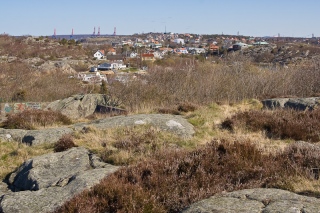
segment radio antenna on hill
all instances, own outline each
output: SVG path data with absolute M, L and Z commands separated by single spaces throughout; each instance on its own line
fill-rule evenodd
M 116 36 L 116 27 L 114 27 L 114 31 L 113 35 Z
M 56 38 L 56 28 L 54 28 L 54 33 L 53 37 Z
M 96 35 L 100 36 L 100 25 L 98 28 L 98 34 Z

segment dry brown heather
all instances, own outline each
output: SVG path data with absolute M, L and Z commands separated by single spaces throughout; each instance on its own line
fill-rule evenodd
M 234 131 L 237 129 L 241 129 L 243 130 L 247 129 L 251 131 L 261 131 L 265 133 L 267 137 L 277 139 L 287 139 L 300 140 L 312 142 L 320 142 L 320 121 L 320 109 L 315 109 L 317 110 L 302 112 L 303 111 L 287 110 L 276 110 L 272 111 L 266 110 L 262 111 L 254 110 L 242 112 L 238 113 L 227 119 L 222 123 L 222 127 L 229 130 Z
M 219 192 L 237 190 L 246 188 L 267 187 L 275 187 L 290 190 L 294 189 L 292 183 L 298 177 L 312 181 L 312 175 L 308 168 L 319 165 L 319 155 L 313 154 L 302 148 L 290 146 L 281 154 L 265 154 L 250 142 L 230 141 L 220 141 L 214 140 L 203 147 L 192 151 L 169 149 L 156 153 L 150 158 L 131 166 L 123 168 L 119 171 L 103 180 L 100 184 L 85 192 L 68 202 L 56 212 L 163 212 L 179 212 L 184 208 L 194 202 Z M 307 154 L 305 159 L 301 159 L 301 154 Z
M 0 127 L 8 129 L 25 129 L 29 130 L 39 128 L 43 128 L 53 126 L 64 125 L 68 125 L 72 123 L 71 119 L 64 115 L 59 112 L 52 111 L 36 110 L 25 110 L 24 112 L 9 115 L 8 114 L 7 119 L 0 124 Z

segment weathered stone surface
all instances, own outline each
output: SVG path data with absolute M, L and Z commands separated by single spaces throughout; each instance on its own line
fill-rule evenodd
M 139 115 L 123 116 L 118 116 L 97 120 L 87 123 L 79 123 L 74 125 L 74 129 L 78 131 L 89 126 L 93 126 L 99 129 L 104 129 L 118 127 L 126 126 L 143 125 L 152 125 L 162 130 L 171 132 L 180 136 L 186 138 L 192 137 L 195 132 L 192 125 L 185 119 L 181 116 L 177 115 L 161 114 L 137 114 Z
M 73 148 L 64 152 L 47 154 L 27 161 L 14 173 L 10 176 L 9 181 L 12 185 L 11 188 L 15 188 L 17 190 L 24 190 L 26 191 L 12 192 L 5 192 L 0 199 L 0 211 L 5 213 L 10 212 L 49 212 L 53 211 L 58 207 L 62 205 L 68 200 L 80 192 L 93 186 L 105 177 L 116 171 L 119 167 L 104 163 L 97 157 L 84 148 Z
M 91 122 L 85 123 L 80 123 L 67 127 L 51 128 L 39 130 L 30 130 L 8 129 L 0 129 L 0 140 L 5 141 L 16 141 L 25 143 L 29 145 L 49 144 L 56 143 L 63 135 L 72 133 L 75 131 L 79 131 L 90 126 L 100 129 L 114 128 L 119 127 L 139 125 L 152 125 L 162 130 L 171 132 L 180 136 L 184 138 L 188 138 L 192 137 L 195 132 L 192 125 L 185 119 L 181 116 L 177 115 L 159 114 L 138 114 L 140 115 L 122 116 L 116 116 L 108 118 L 97 120 Z
M 191 206 L 182 212 L 187 213 L 202 213 L 213 212 L 222 213 L 226 212 L 231 213 L 246 212 L 250 213 L 252 212 L 275 213 L 302 212 L 307 213 L 311 213 L 320 212 L 320 200 L 316 198 L 298 195 L 294 193 L 288 191 L 277 189 L 267 189 L 260 188 L 256 189 L 249 189 L 232 192 L 210 197 L 210 198 L 200 201 L 191 205 Z
M 267 109 L 271 109 L 284 108 L 284 104 L 290 99 L 288 98 L 280 98 L 276 99 L 270 99 L 264 100 L 262 101 L 263 107 L 263 108 Z
M 66 127 L 60 127 L 58 128 L 51 128 L 39 130 L 31 130 L 27 131 L 23 138 L 22 137 L 22 142 L 31 145 L 36 145 L 46 143 L 54 143 L 58 141 L 63 135 L 68 134 L 70 134 L 74 131 L 70 128 Z
M 0 129 L 0 140 L 5 141 L 16 141 L 25 143 L 29 145 L 37 145 L 47 143 L 54 143 L 58 141 L 63 135 L 67 134 L 71 134 L 74 130 L 72 128 L 64 127 L 60 127 L 58 128 L 51 128 L 39 130 L 32 130 L 10 129 Z
M 6 141 L 10 141 L 14 140 L 15 141 L 22 142 L 23 137 L 24 137 L 27 132 L 27 130 L 17 129 L 6 129 L 0 128 L 0 140 Z
M 106 103 L 105 96 L 101 94 L 88 94 L 84 95 L 76 95 L 62 100 L 58 100 L 51 103 L 47 106 L 47 109 L 50 109 L 54 111 L 58 111 L 67 116 L 73 119 L 77 119 L 82 117 L 86 117 L 93 114 L 95 111 L 98 105 L 106 105 Z
M 263 108 L 268 109 L 292 109 L 304 111 L 305 110 L 312 110 L 316 108 L 320 103 L 320 97 L 312 97 L 308 98 L 283 98 L 267 99 L 262 101 L 263 107 Z
M 38 190 L 42 188 L 46 188 L 57 185 L 60 182 L 65 179 L 70 179 L 73 175 L 91 168 L 89 156 L 89 152 L 84 148 L 73 148 L 64 152 L 54 153 L 42 156 L 35 157 L 35 158 L 26 161 L 19 168 L 16 172 L 12 173 L 9 179 L 9 183 L 17 190 Z
M 301 111 L 308 110 L 312 110 L 320 104 L 320 97 L 311 97 L 309 98 L 305 98 L 289 99 L 284 105 L 285 108 L 288 108 L 298 110 L 303 110 Z

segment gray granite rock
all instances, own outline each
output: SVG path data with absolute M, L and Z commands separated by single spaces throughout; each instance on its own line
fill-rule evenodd
M 25 213 L 32 212 L 51 212 L 79 193 L 99 183 L 105 177 L 115 172 L 119 167 L 104 163 L 96 156 L 84 148 L 73 148 L 63 152 L 47 154 L 42 156 L 36 157 L 27 161 L 15 172 L 10 176 L 9 181 L 10 187 L 14 191 L 0 191 L 0 212 L 8 213 L 15 212 L 21 212 Z
M 97 120 L 87 123 L 79 123 L 74 125 L 74 129 L 78 131 L 89 126 L 92 126 L 101 129 L 130 126 L 139 125 L 151 125 L 156 127 L 164 131 L 168 131 L 178 135 L 184 138 L 189 138 L 193 136 L 195 132 L 192 125 L 185 119 L 181 116 L 177 115 L 161 114 L 136 114 L 138 115 L 124 116 L 118 116 Z
M 257 212 L 266 213 L 296 213 L 294 212 L 315 213 L 320 212 L 320 200 L 316 198 L 312 197 L 302 196 L 288 191 L 277 189 L 272 189 L 259 188 L 255 189 L 249 189 L 226 193 L 218 195 L 205 199 L 193 204 L 188 208 L 181 212 L 186 213 L 206 213 L 210 212 L 221 213 L 236 213 L 240 212 L 247 213 Z

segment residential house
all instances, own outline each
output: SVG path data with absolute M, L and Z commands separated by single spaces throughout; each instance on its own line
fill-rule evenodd
M 269 45 L 269 43 L 264 41 L 259 41 L 254 43 L 251 45 L 258 46 L 264 46 Z
M 176 48 L 175 51 L 175 53 L 180 54 L 188 54 L 189 53 L 187 49 L 185 48 Z
M 163 53 L 159 51 L 155 51 L 154 53 L 153 51 L 154 58 L 157 59 L 162 59 L 163 57 Z
M 169 52 L 172 53 L 173 51 L 173 49 L 168 47 L 169 48 L 159 48 L 159 51 L 161 51 L 162 55 L 168 54 Z
M 145 53 L 141 55 L 142 59 L 142 61 L 154 61 L 155 59 L 154 54 L 150 53 Z
M 196 55 L 201 54 L 207 53 L 205 52 L 207 51 L 203 48 L 198 48 L 191 47 L 187 48 L 188 52 L 192 54 L 198 54 Z
M 113 48 L 109 48 L 107 54 L 108 55 L 116 55 L 116 50 Z
M 99 50 L 95 52 L 93 57 L 97 59 L 103 59 L 105 57 L 105 53 L 104 50 Z
M 251 45 L 249 45 L 245 43 L 239 42 L 234 44 L 233 43 L 232 49 L 235 51 L 247 48 Z
M 177 39 L 174 39 L 174 43 L 180 44 L 183 45 L 185 44 L 184 39 L 179 38 L 175 38 Z
M 217 52 L 219 50 L 219 46 L 215 45 L 217 44 L 212 43 L 211 45 L 210 43 L 209 50 L 210 50 L 214 52 Z
M 102 81 L 106 81 L 107 83 L 107 79 L 106 75 L 102 74 L 99 73 L 101 72 L 95 72 L 94 74 L 90 73 L 89 74 L 87 73 L 78 73 L 77 78 L 82 80 L 83 82 L 92 83 L 101 83 Z
M 153 43 L 152 43 L 148 46 L 151 46 L 149 47 L 155 49 L 163 47 L 162 46 L 162 44 L 157 42 Z
M 123 55 L 119 54 L 115 54 L 117 55 L 107 55 L 107 60 L 109 60 L 111 62 L 119 63 L 123 64 L 124 59 L 125 59 Z

